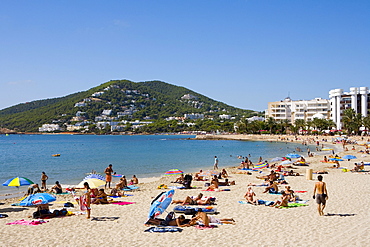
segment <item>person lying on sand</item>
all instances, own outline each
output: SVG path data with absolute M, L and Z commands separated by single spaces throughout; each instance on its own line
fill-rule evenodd
M 218 182 L 218 185 L 221 186 L 226 186 L 235 185 L 235 181 L 233 181 L 229 182 L 228 179 L 225 179 L 225 182 Z
M 183 205 L 211 205 L 212 203 L 211 198 L 207 198 L 206 200 L 202 200 L 203 195 L 201 192 L 197 197 L 193 198 L 192 198 L 188 196 L 184 199 L 186 200 L 174 200 L 173 199 L 172 204 L 177 204 L 181 203 Z
M 269 186 L 270 184 L 268 180 L 266 179 L 265 178 L 265 182 L 264 182 L 260 184 L 250 183 L 246 186 Z
M 211 185 L 205 190 L 214 190 L 218 189 L 219 185 L 219 181 L 216 175 L 215 174 L 211 181 Z
M 214 223 L 231 224 L 235 224 L 235 220 L 231 218 L 232 219 L 223 218 L 225 219 L 219 219 L 213 216 L 209 216 L 204 212 L 203 212 L 201 208 L 199 208 L 197 213 L 191 220 L 189 224 L 191 225 L 195 225 L 199 221 L 205 225 L 205 226 L 209 226 L 210 223 Z
M 290 202 L 294 202 L 298 200 L 299 199 L 298 196 L 295 195 L 293 190 L 292 190 L 290 186 L 285 186 L 286 190 L 284 191 L 287 196 L 288 194 L 288 201 Z
M 184 175 L 182 174 L 177 178 L 176 179 L 173 183 L 178 183 L 183 184 L 184 182 Z

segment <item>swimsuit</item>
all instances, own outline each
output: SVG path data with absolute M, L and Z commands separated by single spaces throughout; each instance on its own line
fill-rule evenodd
M 324 194 L 316 194 L 316 200 L 317 204 L 321 204 L 325 205 L 326 201 L 326 196 L 328 195 Z

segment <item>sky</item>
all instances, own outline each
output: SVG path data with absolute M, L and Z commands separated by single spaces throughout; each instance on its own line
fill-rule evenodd
M 350 87 L 370 86 L 370 1 L 309 0 L 235 0 L 231 1 L 211 0 L 182 1 L 170 0 L 147 1 L 143 0 L 128 1 L 124 0 L 96 1 L 2 0 L 0 6 L 0 109 L 35 100 L 59 97 L 86 90 L 111 80 L 124 79 L 136 82 L 158 80 L 187 88 L 216 100 L 239 108 L 260 111 L 266 110 L 268 102 L 281 100 L 289 96 L 294 100 L 309 100 L 317 97 L 328 98 L 329 90 L 339 88 L 349 91 Z

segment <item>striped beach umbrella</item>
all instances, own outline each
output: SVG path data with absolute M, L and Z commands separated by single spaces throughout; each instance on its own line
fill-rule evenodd
M 34 184 L 35 183 L 30 180 L 30 179 L 23 177 L 14 177 L 10 179 L 8 179 L 5 183 L 4 181 L 3 186 L 13 186 L 17 187 L 21 186 Z
M 102 180 L 106 180 L 105 179 L 102 175 L 98 174 L 90 174 L 83 179 L 85 180 L 93 178 Z
M 180 175 L 184 173 L 184 172 L 178 169 L 172 169 L 168 170 L 164 175 L 166 176 L 179 175 Z
M 252 170 L 255 170 L 264 168 L 268 166 L 269 164 L 266 162 L 261 163 L 263 162 L 256 164 Z

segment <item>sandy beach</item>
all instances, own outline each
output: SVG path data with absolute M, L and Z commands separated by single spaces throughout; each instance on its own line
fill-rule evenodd
M 145 225 L 151 201 L 162 191 L 156 188 L 161 184 L 171 185 L 175 177 L 165 177 L 140 181 L 139 190 L 126 193 L 133 195 L 114 200 L 136 203 L 123 206 L 113 204 L 103 205 L 92 205 L 92 219 L 86 219 L 86 215 L 76 215 L 59 218 L 46 219 L 47 223 L 39 225 L 5 225 L 8 223 L 23 219 L 33 220 L 29 218 L 36 209 L 31 207 L 10 206 L 13 203 L 18 202 L 20 198 L 0 199 L 0 214 L 8 214 L 8 218 L 0 218 L 0 246 L 90 246 L 104 245 L 110 246 L 213 246 L 367 246 L 369 241 L 370 209 L 370 174 L 366 172 L 344 172 L 340 169 L 329 168 L 333 164 L 320 162 L 324 155 L 330 156 L 331 151 L 312 157 L 305 157 L 310 167 L 299 167 L 293 170 L 302 176 L 285 177 L 294 191 L 308 191 L 297 195 L 304 200 L 308 200 L 308 206 L 283 209 L 237 203 L 242 200 L 249 183 L 259 183 L 263 181 L 256 178 L 259 172 L 252 172 L 252 175 L 237 174 L 238 168 L 227 168 L 231 180 L 235 180 L 237 185 L 229 186 L 230 191 L 204 191 L 204 181 L 193 181 L 192 185 L 198 188 L 187 190 L 176 190 L 174 199 L 184 199 L 187 195 L 194 196 L 201 192 L 206 196 L 216 197 L 217 218 L 234 218 L 236 225 L 219 225 L 215 228 L 202 230 L 194 227 L 185 227 L 182 232 L 153 233 L 143 232 L 150 227 Z M 317 205 L 312 197 L 317 175 L 313 174 L 313 180 L 307 180 L 305 174 L 307 168 L 329 171 L 322 176 L 327 184 L 329 198 L 324 216 L 318 216 Z M 333 144 L 329 141 L 324 143 L 325 147 L 334 146 L 339 156 L 350 154 L 359 158 L 349 161 L 340 161 L 341 166 L 352 169 L 355 162 L 370 162 L 370 156 L 357 152 L 366 148 L 361 143 L 367 142 L 359 137 L 350 140 L 358 140 L 358 145 L 348 145 L 349 151 L 343 151 L 341 144 Z M 206 138 L 221 139 L 249 140 L 309 142 L 313 145 L 315 140 L 329 139 L 333 137 L 300 137 L 296 139 L 292 136 L 277 136 L 219 135 Z M 65 201 L 74 202 L 72 195 L 57 195 L 57 201 L 51 203 L 51 209 L 61 209 Z M 277 201 L 280 195 L 263 194 L 264 187 L 253 187 L 258 199 Z M 76 204 L 72 211 L 78 213 L 79 209 Z M 174 205 L 170 205 L 167 211 L 171 211 Z M 365 170 L 369 170 L 370 166 L 365 166 Z M 265 174 L 271 169 L 264 169 Z M 282 184 L 278 189 L 285 189 Z

